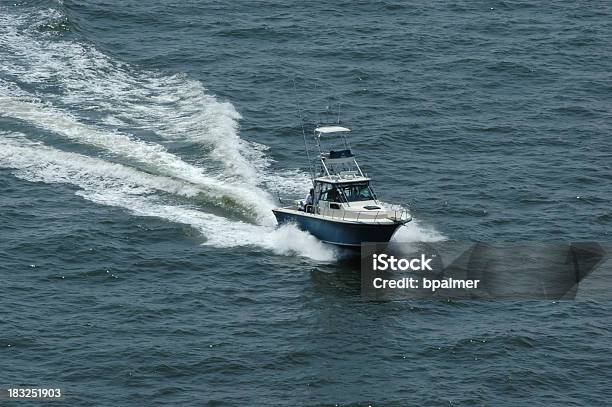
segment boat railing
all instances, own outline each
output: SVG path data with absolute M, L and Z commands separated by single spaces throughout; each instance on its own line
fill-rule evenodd
M 392 205 L 382 210 L 364 210 L 356 211 L 343 209 L 340 211 L 336 209 L 332 209 L 326 206 L 318 207 L 317 213 L 324 217 L 335 219 L 360 221 L 370 221 L 377 224 L 385 223 L 390 220 L 394 222 L 409 222 L 412 218 L 408 209 L 400 205 Z

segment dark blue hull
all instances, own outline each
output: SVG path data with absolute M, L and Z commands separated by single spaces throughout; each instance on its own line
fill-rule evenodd
M 382 224 L 374 224 L 354 223 L 330 220 L 323 219 L 311 216 L 284 212 L 285 211 L 273 210 L 279 224 L 290 223 L 294 223 L 301 229 L 307 231 L 319 239 L 328 243 L 344 246 L 360 246 L 362 242 L 388 242 L 402 223 Z

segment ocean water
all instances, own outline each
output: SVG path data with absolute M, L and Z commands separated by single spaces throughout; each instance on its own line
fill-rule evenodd
M 543 301 L 420 301 L 375 303 L 361 299 L 358 261 L 291 226 L 277 228 L 270 210 L 278 197 L 302 197 L 309 187 L 296 103 L 303 109 L 307 130 L 314 121 L 335 121 L 339 105 L 341 122 L 353 128 L 352 145 L 384 201 L 410 205 L 415 220 L 395 236 L 400 241 L 478 240 L 487 241 L 609 241 L 612 222 L 612 79 L 612 7 L 609 2 L 435 1 L 417 4 L 395 1 L 282 2 L 212 1 L 0 1 L 0 386 L 61 387 L 65 395 L 56 405 L 240 405 L 599 406 L 608 405 L 612 375 L 612 304 L 609 300 Z M 2 399 L 8 406 L 24 403 Z

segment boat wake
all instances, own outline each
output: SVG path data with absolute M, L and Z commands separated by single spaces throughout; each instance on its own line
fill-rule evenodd
M 336 251 L 307 234 L 290 225 L 282 228 L 251 223 L 205 212 L 194 206 L 190 200 L 203 193 L 199 186 L 172 177 L 150 174 L 129 166 L 110 162 L 104 159 L 60 150 L 29 139 L 21 134 L 0 133 L 0 167 L 13 168 L 15 176 L 28 181 L 52 184 L 68 184 L 77 187 L 76 195 L 99 204 L 125 208 L 135 215 L 157 217 L 170 221 L 189 225 L 199 231 L 206 239 L 205 245 L 220 247 L 249 246 L 260 247 L 281 255 L 300 255 L 321 261 L 333 261 Z M 185 203 L 177 202 L 177 197 L 186 198 Z
M 307 175 L 297 171 L 286 173 L 272 171 L 266 146 L 240 138 L 238 128 L 239 114 L 232 104 L 210 95 L 201 83 L 185 76 L 141 70 L 107 56 L 91 45 L 36 28 L 53 21 L 67 19 L 59 9 L 25 10 L 0 7 L 0 22 L 5 29 L 0 35 L 0 119 L 10 130 L 0 133 L 0 167 L 12 169 L 14 175 L 27 181 L 73 185 L 80 197 L 99 204 L 121 207 L 136 215 L 157 217 L 192 226 L 201 233 L 206 244 L 218 247 L 253 246 L 282 255 L 299 255 L 322 261 L 333 261 L 336 255 L 335 250 L 291 225 L 276 228 L 271 210 L 274 205 L 271 188 L 291 195 L 308 189 Z M 415 224 L 400 234 L 399 239 L 443 238 Z M 197 154 L 185 156 L 177 152 L 186 145 Z

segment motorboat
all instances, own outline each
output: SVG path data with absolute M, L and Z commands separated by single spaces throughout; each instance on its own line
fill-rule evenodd
M 306 151 L 310 167 L 312 187 L 306 199 L 293 201 L 291 205 L 272 209 L 279 224 L 292 223 L 324 242 L 347 247 L 359 247 L 362 242 L 388 242 L 401 226 L 412 220 L 409 211 L 400 205 L 388 205 L 380 201 L 372 188 L 371 179 L 363 173 L 351 149 L 347 135 L 351 132 L 349 128 L 337 125 L 327 125 L 314 128 L 314 155 L 313 160 L 304 134 Z M 332 149 L 323 147 L 334 143 L 339 146 Z

